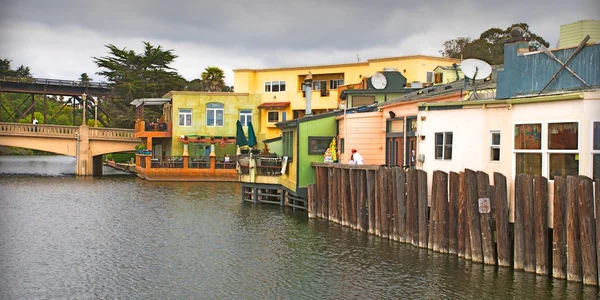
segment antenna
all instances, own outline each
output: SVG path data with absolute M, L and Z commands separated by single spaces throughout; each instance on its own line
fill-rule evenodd
M 469 98 L 470 100 L 474 95 L 475 99 L 479 99 L 476 92 L 475 80 L 479 79 L 479 80 L 487 78 L 491 74 L 492 70 L 490 65 L 484 61 L 477 59 L 467 59 L 460 62 L 460 66 L 464 76 L 473 80 L 473 91 Z

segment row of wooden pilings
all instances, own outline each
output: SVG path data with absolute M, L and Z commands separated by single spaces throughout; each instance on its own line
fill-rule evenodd
M 308 213 L 310 218 L 321 218 L 381 237 L 482 263 L 507 267 L 598 286 L 600 263 L 600 218 L 594 218 L 600 215 L 600 179 L 595 182 L 595 206 L 593 180 L 584 176 L 554 177 L 554 198 L 549 203 L 548 194 L 548 180 L 541 176 L 518 175 L 514 180 L 514 223 L 510 223 L 506 176 L 494 172 L 492 186 L 488 174 L 467 169 L 459 173 L 435 171 L 432 178 L 431 198 L 428 197 L 427 174 L 424 170 L 349 165 L 312 163 L 316 176 L 316 183 L 308 186 Z M 552 223 L 548 220 L 548 206 L 553 208 Z

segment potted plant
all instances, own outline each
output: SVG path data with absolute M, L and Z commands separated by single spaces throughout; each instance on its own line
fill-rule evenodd
M 145 144 L 140 144 L 135 147 L 137 155 L 138 154 L 142 154 L 142 153 L 146 148 L 147 150 L 147 148 Z
M 244 147 L 240 147 L 240 153 L 243 154 L 248 154 L 250 152 L 250 148 L 246 146 L 242 146 Z

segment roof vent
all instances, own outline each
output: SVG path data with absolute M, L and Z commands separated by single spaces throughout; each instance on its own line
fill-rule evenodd
M 391 67 L 386 67 L 382 70 L 385 72 L 397 72 L 397 68 Z

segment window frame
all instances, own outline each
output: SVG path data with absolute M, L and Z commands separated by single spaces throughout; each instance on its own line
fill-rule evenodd
M 312 85 L 312 90 L 315 91 L 319 91 L 323 90 L 327 91 L 327 80 L 313 80 Z M 325 89 L 324 89 L 320 86 L 324 83 L 325 85 Z M 319 88 L 315 88 L 316 84 L 318 84 L 319 86 Z
M 490 137 L 489 141 L 490 147 L 490 162 L 500 162 L 501 158 L 500 152 L 501 146 L 501 141 L 502 137 L 501 132 L 500 130 L 490 130 Z M 494 144 L 494 137 L 495 133 L 499 135 L 499 139 L 498 144 Z M 496 150 L 498 151 L 498 160 L 495 160 L 493 154 L 495 149 Z
M 285 80 L 273 80 L 271 81 L 265 81 L 264 84 L 264 92 L 267 93 L 272 93 L 285 92 L 287 84 Z M 276 84 L 276 89 L 275 87 Z
M 278 111 L 267 111 L 267 123 L 274 124 L 279 122 L 280 118 L 280 112 Z M 272 113 L 276 113 L 277 115 L 277 120 L 275 121 L 271 121 L 269 115 Z
M 210 102 L 205 104 L 206 110 L 206 126 L 209 127 L 223 127 L 224 125 L 224 104 L 219 102 Z M 213 125 L 209 124 L 209 114 L 213 113 L 214 122 Z M 221 124 L 219 124 L 218 113 L 220 110 L 221 112 Z M 217 104 L 221 106 L 219 107 L 210 107 L 208 106 L 212 104 Z
M 287 156 L 288 158 L 288 162 L 292 161 L 293 157 L 294 143 L 294 134 L 293 130 L 285 130 L 283 131 L 282 132 L 282 156 Z
M 245 127 L 248 126 L 247 123 L 252 121 L 253 113 L 251 109 L 240 109 L 239 112 L 239 118 L 240 122 L 244 128 Z
M 434 135 L 434 159 L 437 160 L 443 160 L 448 161 L 452 160 L 452 158 L 453 150 L 450 151 L 450 154 L 448 158 L 447 155 L 447 148 L 453 149 L 453 139 L 454 140 L 452 131 L 444 131 L 442 132 L 435 132 Z M 450 144 L 447 144 L 448 136 L 448 135 L 452 135 L 452 140 Z M 438 145 L 438 136 L 441 135 L 442 137 L 442 143 Z M 441 147 L 441 154 L 439 157 L 438 154 L 438 147 Z
M 329 146 L 334 137 L 335 136 L 309 136 L 308 139 L 308 145 L 307 150 L 309 155 L 323 155 Z M 325 141 L 326 145 L 324 149 L 313 149 L 312 146 L 312 141 L 317 141 L 317 143 L 320 141 Z
M 330 89 L 336 89 L 340 86 L 344 85 L 344 79 L 331 79 L 329 85 L 330 85 Z
M 434 83 L 435 79 L 435 75 L 433 71 L 426 71 L 426 78 L 425 82 L 428 83 Z M 430 75 L 431 73 L 431 80 L 428 80 L 428 78 Z
M 180 127 L 191 127 L 193 122 L 191 121 L 193 120 L 192 117 L 193 110 L 190 108 L 179 108 L 178 111 L 178 123 Z M 182 122 L 181 118 L 182 114 L 184 116 L 183 123 L 182 125 L 181 120 Z M 189 121 L 189 125 L 184 124 L 187 123 L 186 121 L 188 120 L 187 117 L 189 117 Z M 187 112 L 182 112 L 184 110 Z

